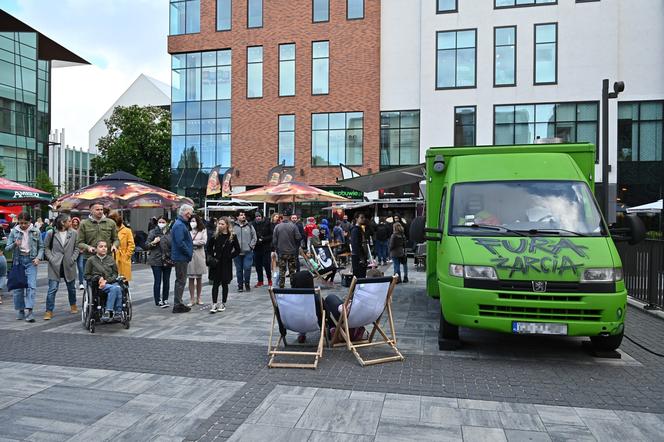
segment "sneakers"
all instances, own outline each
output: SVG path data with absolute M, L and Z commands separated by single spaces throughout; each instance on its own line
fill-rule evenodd
M 163 308 L 164 304 L 164 301 L 161 300 L 155 304 L 156 306 L 161 307 Z
M 35 321 L 34 314 L 32 310 L 30 309 L 29 308 L 27 315 L 26 314 L 25 319 L 27 322 L 34 323 Z
M 403 280 L 404 283 L 408 283 L 409 281 L 408 277 L 406 275 Z
M 246 282 L 248 283 L 245 283 L 245 291 L 251 291 L 251 288 L 250 283 Z
M 18 310 L 17 313 L 16 320 L 24 320 L 25 318 L 25 314 L 24 310 Z
M 254 288 L 258 288 L 263 286 L 265 284 L 261 281 L 258 281 L 254 286 Z
M 169 308 L 170 306 L 168 300 L 163 300 L 165 301 L 160 301 L 161 303 L 161 308 Z
M 183 304 L 176 304 L 173 308 L 172 312 L 175 313 L 183 313 L 188 312 L 192 309 L 190 307 Z
M 244 290 L 243 286 L 241 285 L 239 285 L 238 288 L 238 292 L 243 292 Z
M 194 304 L 195 303 L 191 302 L 185 305 L 188 307 L 191 308 Z
M 268 286 L 271 287 L 273 286 L 272 281 L 271 279 L 268 279 Z
M 217 312 L 217 304 L 215 303 L 213 303 L 210 309 L 210 313 L 213 314 Z
M 44 320 L 48 320 L 52 319 L 53 315 L 54 314 L 50 311 L 46 311 L 43 318 Z
M 225 311 L 225 305 L 226 304 L 222 303 L 220 304 L 219 305 L 219 306 L 217 310 L 218 312 L 222 312 Z
M 101 318 L 101 321 L 104 322 L 109 322 L 111 319 L 111 311 L 108 311 L 108 310 L 104 312 Z
M 79 284 L 79 288 L 80 290 L 84 290 L 85 288 L 84 284 L 80 283 L 82 284 Z
M 70 306 L 70 313 L 73 314 L 77 314 L 79 311 L 76 304 L 74 304 Z

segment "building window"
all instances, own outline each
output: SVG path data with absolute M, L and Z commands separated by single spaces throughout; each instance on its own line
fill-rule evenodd
M 457 12 L 458 10 L 458 0 L 437 0 L 437 13 L 448 13 Z
M 278 123 L 279 125 L 278 129 L 279 133 L 278 164 L 283 164 L 292 168 L 295 164 L 295 115 L 280 115 Z
M 248 21 L 247 28 L 259 28 L 263 26 L 263 0 L 248 0 Z
M 642 102 L 619 103 L 618 108 L 618 161 L 662 161 L 664 149 L 664 102 L 658 101 Z
M 573 102 L 569 103 L 550 103 L 515 105 L 498 105 L 494 107 L 494 145 L 533 144 L 537 139 L 546 138 L 558 138 L 567 143 L 584 142 L 591 143 L 597 146 L 598 134 L 598 102 Z
M 325 22 L 329 21 L 329 0 L 312 0 L 312 5 L 313 11 L 312 18 L 313 22 Z
M 279 47 L 279 96 L 295 96 L 295 44 L 281 44 Z
M 397 166 L 413 165 L 419 163 L 420 113 L 419 109 L 409 111 L 393 111 L 381 112 L 380 155 L 380 165 L 381 169 L 386 169 Z
M 261 46 L 247 47 L 247 98 L 259 98 L 263 96 L 263 47 Z
M 192 180 L 197 172 L 186 172 L 192 170 L 207 173 L 216 166 L 230 167 L 231 163 L 231 50 L 221 50 L 172 55 L 172 74 L 171 109 L 172 129 L 171 166 L 175 178 L 174 187 L 182 191 L 194 184 Z
M 455 107 L 454 128 L 454 146 L 474 146 L 476 143 L 476 106 L 465 106 L 463 107 Z
M 335 166 L 341 164 L 352 166 L 361 166 L 363 159 L 363 112 L 353 112 L 349 113 L 332 113 L 312 114 L 312 166 Z
M 494 28 L 494 86 L 516 86 L 516 26 L 510 26 L 508 27 L 498 27 Z
M 364 18 L 364 0 L 347 0 L 347 19 L 350 20 L 356 19 L 360 19 Z
M 522 7 L 535 6 L 546 5 L 557 4 L 557 0 L 495 0 L 494 7 L 496 9 L 505 8 Z
M 312 47 L 312 95 L 329 94 L 329 41 L 321 41 L 319 42 L 313 42 Z
M 546 24 L 534 24 L 535 32 L 534 63 L 534 84 L 555 84 L 557 81 L 557 23 L 550 23 Z
M 436 89 L 456 88 L 475 87 L 476 71 L 476 29 L 469 30 L 449 31 L 437 32 Z
M 175 1 L 171 0 L 170 3 L 170 35 L 177 35 L 195 33 L 200 32 L 200 0 Z
M 232 0 L 217 0 L 217 31 L 224 31 L 231 30 L 232 26 Z

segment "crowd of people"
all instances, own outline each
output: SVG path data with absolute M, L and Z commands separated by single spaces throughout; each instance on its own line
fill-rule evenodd
M 383 218 L 375 222 L 362 213 L 357 213 L 352 222 L 346 216 L 331 223 L 324 218 L 319 221 L 310 216 L 303 222 L 298 215 L 290 213 L 275 213 L 267 220 L 259 210 L 250 221 L 243 210 L 232 217 L 204 220 L 188 205 L 181 206 L 174 221 L 164 216 L 150 220 L 147 234 L 134 233 L 124 222 L 122 212 L 110 212 L 101 204 L 90 204 L 90 215 L 82 220 L 64 213 L 51 220 L 35 220 L 27 213 L 20 213 L 10 225 L 5 250 L 13 252 L 14 262 L 21 262 L 26 268 L 27 288 L 14 290 L 12 294 L 17 319 L 33 322 L 36 299 L 37 267 L 42 260 L 48 260 L 48 286 L 43 320 L 52 319 L 55 306 L 55 297 L 61 281 L 65 281 L 71 313 L 78 313 L 76 283 L 81 291 L 94 274 L 100 290 L 107 294 L 106 312 L 111 318 L 117 309 L 116 278 L 130 281 L 136 251 L 144 251 L 153 274 L 153 295 L 155 307 L 172 308 L 169 301 L 171 272 L 175 273 L 172 313 L 186 313 L 195 305 L 203 305 L 203 283 L 206 276 L 212 284 L 210 314 L 225 311 L 234 268 L 238 293 L 252 290 L 252 272 L 256 272 L 255 288 L 274 285 L 283 288 L 288 276 L 291 286 L 297 286 L 296 275 L 300 270 L 300 257 L 316 262 L 310 252 L 315 246 L 328 245 L 341 262 L 349 255 L 353 276 L 366 278 L 368 268 L 391 263 L 401 282 L 408 282 L 406 255 L 407 238 L 403 224 L 397 214 L 388 224 Z M 0 304 L 7 268 L 6 260 L 0 251 Z M 185 288 L 188 284 L 189 299 L 184 300 Z M 334 272 L 327 279 L 334 280 Z

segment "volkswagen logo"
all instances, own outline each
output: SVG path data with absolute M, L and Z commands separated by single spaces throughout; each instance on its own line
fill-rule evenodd
M 546 292 L 547 286 L 547 282 L 545 281 L 532 281 L 532 286 L 533 292 Z

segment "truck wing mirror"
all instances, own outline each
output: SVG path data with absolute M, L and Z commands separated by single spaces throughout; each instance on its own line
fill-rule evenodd
M 646 229 L 642 220 L 636 214 L 630 214 L 625 217 L 627 226 L 623 228 L 619 228 L 611 229 L 611 234 L 614 238 L 615 241 L 626 241 L 628 244 L 633 245 L 640 243 L 646 237 Z

